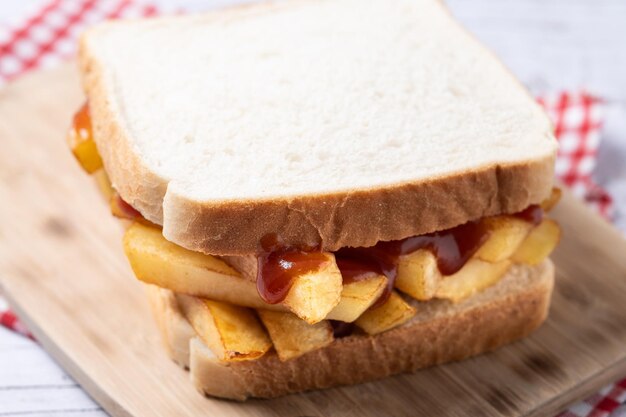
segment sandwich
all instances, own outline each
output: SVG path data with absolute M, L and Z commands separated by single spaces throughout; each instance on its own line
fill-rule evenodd
M 76 114 L 69 136 L 70 148 L 85 170 L 95 177 L 114 214 L 126 224 L 123 247 L 135 277 L 144 283 L 168 355 L 188 371 L 195 387 L 205 395 L 241 400 L 360 383 L 482 354 L 530 334 L 547 317 L 555 270 L 548 257 L 560 239 L 560 227 L 548 215 L 560 196 L 553 184 L 556 144 L 549 121 L 535 101 L 494 56 L 467 34 L 437 0 L 303 0 L 233 8 L 200 15 L 105 23 L 88 30 L 81 39 L 79 62 L 87 102 Z

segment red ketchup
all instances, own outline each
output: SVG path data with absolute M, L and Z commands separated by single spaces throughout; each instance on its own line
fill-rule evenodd
M 142 214 L 128 203 L 116 192 L 111 196 L 111 205 L 116 207 L 112 210 L 117 217 L 124 218 L 130 220 L 134 220 L 143 219 Z
M 73 120 L 71 128 L 73 132 L 72 134 L 75 138 L 79 138 L 80 141 L 88 140 L 92 139 L 92 128 L 90 115 L 89 106 L 86 101 L 75 114 Z
M 273 234 L 262 238 L 261 245 L 264 251 L 258 258 L 257 279 L 257 290 L 262 299 L 269 304 L 275 304 L 283 301 L 290 289 L 296 276 L 321 269 L 329 260 L 328 256 L 321 251 L 312 249 L 304 250 L 284 246 L 277 235 Z

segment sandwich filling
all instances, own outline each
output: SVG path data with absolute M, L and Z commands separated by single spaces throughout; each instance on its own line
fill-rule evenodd
M 369 248 L 343 248 L 335 252 L 325 252 L 318 249 L 287 246 L 277 235 L 267 235 L 260 240 L 261 252 L 247 256 L 217 256 L 191 251 L 166 240 L 159 226 L 148 221 L 112 188 L 92 137 L 88 106 L 84 105 L 76 115 L 68 136 L 70 147 L 85 171 L 93 175 L 110 205 L 113 215 L 125 220 L 128 226 L 124 238 L 124 248 L 135 275 L 141 281 L 173 291 L 184 314 L 199 336 L 221 361 L 252 360 L 274 349 L 280 360 L 288 360 L 325 346 L 337 339 L 356 333 L 372 335 L 391 330 L 409 321 L 424 302 L 435 299 L 460 302 L 498 282 L 513 263 L 536 265 L 546 259 L 559 241 L 560 229 L 546 214 L 559 201 L 560 191 L 554 188 L 551 196 L 540 204 L 532 205 L 517 213 L 486 217 L 448 229 L 395 241 L 380 242 Z
M 435 257 L 437 268 L 442 275 L 447 276 L 457 273 L 488 239 L 491 234 L 488 222 L 479 220 L 465 223 L 454 228 L 424 235 L 410 237 L 402 240 L 380 242 L 373 247 L 361 248 L 343 248 L 334 253 L 336 263 L 341 273 L 344 284 L 349 283 L 377 275 L 387 277 L 387 286 L 373 307 L 381 305 L 388 299 L 395 286 L 398 270 L 399 259 L 410 255 L 418 251 L 428 251 Z M 283 301 L 291 286 L 295 277 L 305 272 L 319 270 L 328 259 L 320 252 L 314 249 L 304 250 L 296 248 L 286 248 L 280 242 L 277 236 L 269 236 L 270 243 L 263 242 L 264 253 L 258 257 L 257 286 L 260 296 L 268 303 L 273 304 Z M 542 222 L 544 211 L 540 205 L 533 205 L 511 216 L 526 221 L 531 225 L 537 226 Z

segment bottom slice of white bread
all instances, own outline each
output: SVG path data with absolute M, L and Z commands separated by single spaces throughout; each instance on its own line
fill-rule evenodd
M 199 339 L 180 311 L 173 292 L 154 286 L 147 286 L 151 306 L 167 350 L 172 359 L 190 371 L 192 381 L 198 390 L 207 395 L 240 400 L 250 397 L 270 398 L 296 392 L 364 382 L 443 363 L 462 359 L 488 351 L 527 335 L 541 324 L 547 316 L 554 282 L 554 266 L 549 259 L 536 266 L 514 265 L 499 283 L 464 301 L 456 304 L 441 300 L 422 302 L 412 301 L 418 312 L 413 319 L 399 327 L 375 336 L 357 334 L 338 339 L 326 347 L 282 363 L 273 351 L 256 360 L 225 363 L 219 361 Z

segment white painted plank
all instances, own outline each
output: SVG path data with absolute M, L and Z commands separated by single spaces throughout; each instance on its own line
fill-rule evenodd
M 47 354 L 39 345 L 27 338 L 0 327 L 0 417 L 23 415 L 64 415 L 68 414 L 86 417 L 101 417 L 106 415 Z
M 49 356 L 41 347 L 31 340 L 0 327 L 0 390 L 7 388 L 14 388 L 34 386 L 76 386 L 74 382 Z
M 482 41 L 493 49 L 521 80 L 535 92 L 585 87 L 602 96 L 614 100 L 626 101 L 626 53 L 623 46 L 626 35 L 626 2 L 619 0 L 553 0 L 548 2 L 540 0 L 447 0 L 448 5 L 455 16 Z
M 27 348 L 33 345 L 33 342 L 29 339 L 6 329 L 0 325 L 0 350 L 5 349 L 12 349 Z M 2 294 L 0 290 L 0 297 Z
M 87 395 L 80 387 L 75 386 L 53 387 L 46 386 L 41 388 L 0 388 L 0 417 L 4 414 L 19 413 L 50 412 L 65 413 L 74 412 L 82 410 L 87 410 L 94 411 L 100 409 Z
M 3 414 L 5 413 L 0 413 L 0 417 L 66 417 L 106 417 L 109 415 L 101 410 L 93 410 L 87 409 L 85 410 L 66 410 L 43 412 L 22 412 Z

